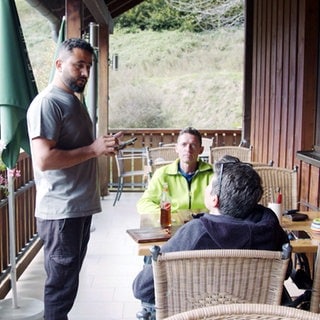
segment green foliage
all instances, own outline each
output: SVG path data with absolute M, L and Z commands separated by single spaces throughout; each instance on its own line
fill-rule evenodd
M 122 15 L 115 20 L 115 28 L 124 29 L 130 32 L 136 32 L 139 30 L 147 30 L 158 31 L 171 30 L 192 31 L 196 32 L 200 30 L 193 15 L 183 13 L 171 8 L 164 0 L 147 0 Z
M 40 91 L 48 85 L 50 73 L 53 61 L 56 45 L 52 38 L 51 28 L 48 20 L 24 0 L 16 0 L 16 4 L 20 21 L 25 39 L 29 56 L 37 84 L 38 90 Z
M 2 172 L 6 170 L 6 166 L 3 162 L 1 158 L 0 159 L 0 172 Z
M 207 30 L 215 30 L 219 28 L 230 28 L 243 26 L 244 22 L 244 0 L 212 0 L 208 1 L 198 0 L 192 0 L 192 2 L 189 0 L 165 0 L 168 4 L 170 6 L 176 10 L 186 13 L 188 15 L 193 17 L 197 24 L 203 31 Z

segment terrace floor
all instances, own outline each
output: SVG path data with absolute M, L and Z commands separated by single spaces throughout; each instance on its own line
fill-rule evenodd
M 131 285 L 136 274 L 141 270 L 143 263 L 143 258 L 137 255 L 136 245 L 126 232 L 126 229 L 139 227 L 139 216 L 136 210 L 136 203 L 142 194 L 125 192 L 115 207 L 113 207 L 114 193 L 102 200 L 103 212 L 94 216 L 93 221 L 94 230 L 91 234 L 87 255 L 80 276 L 80 286 L 74 306 L 69 315 L 70 320 L 134 320 L 136 312 L 140 310 L 140 302 L 133 297 Z M 43 263 L 43 251 L 41 250 L 31 264 L 17 282 L 18 297 L 25 297 L 43 300 L 43 289 L 45 274 Z
M 91 237 L 86 258 L 80 276 L 80 286 L 74 306 L 69 315 L 70 320 L 134 320 L 136 312 L 140 310 L 140 302 L 133 297 L 131 285 L 136 274 L 141 270 L 143 263 L 143 258 L 137 255 L 137 247 L 135 243 L 126 233 L 126 229 L 139 227 L 139 216 L 136 210 L 136 203 L 142 194 L 125 192 L 115 207 L 113 207 L 114 193 L 102 200 L 103 212 L 94 216 L 93 223 L 95 230 L 91 233 Z M 18 297 L 33 298 L 43 300 L 43 287 L 45 276 L 43 264 L 43 254 L 42 249 L 18 281 L 17 285 Z M 291 282 L 287 280 L 286 284 L 292 296 L 299 295 L 300 291 L 293 286 Z

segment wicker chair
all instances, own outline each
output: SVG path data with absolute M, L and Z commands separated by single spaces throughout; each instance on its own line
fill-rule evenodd
M 263 304 L 231 304 L 227 305 L 212 306 L 200 308 L 174 315 L 170 317 L 166 318 L 166 320 L 247 320 L 251 319 L 262 320 L 315 320 L 319 320 L 319 315 L 315 313 L 288 307 Z
M 211 147 L 210 152 L 209 162 L 212 164 L 216 161 L 218 161 L 222 156 L 227 155 L 233 156 L 239 158 L 240 161 L 247 162 L 251 162 L 252 160 L 252 151 L 253 147 L 251 145 L 249 148 L 237 146 L 225 146 L 221 147 Z
M 319 244 L 318 248 L 314 266 L 314 274 L 311 299 L 310 307 L 310 311 L 317 313 L 320 313 L 320 306 L 319 308 L 320 300 L 320 246 Z M 319 318 L 320 320 L 320 315 Z
M 292 209 L 296 209 L 298 204 L 297 199 L 297 169 L 292 170 L 283 168 L 275 167 L 271 167 L 265 166 L 263 167 L 257 167 L 253 168 L 258 172 L 262 180 L 262 184 L 264 192 L 262 198 L 260 202 L 262 205 L 267 206 L 269 202 L 275 202 L 271 199 L 275 196 L 274 195 L 279 187 L 282 194 L 282 210 L 284 211 Z
M 147 147 L 146 150 L 147 156 L 147 160 L 149 173 L 149 177 L 151 177 L 155 170 L 160 167 L 162 166 L 170 163 L 177 159 L 177 155 L 175 147 L 168 147 L 162 146 L 164 147 L 159 147 L 151 148 Z
M 285 244 L 282 252 L 277 252 L 261 250 L 200 250 L 160 253 L 160 247 L 156 246 L 151 248 L 155 288 L 156 314 L 158 320 L 185 311 L 211 305 L 237 303 L 261 303 L 279 305 L 283 289 L 284 281 L 291 253 L 291 245 Z

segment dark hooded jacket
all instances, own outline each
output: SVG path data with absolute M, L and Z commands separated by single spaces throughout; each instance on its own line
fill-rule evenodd
M 162 246 L 161 251 L 166 252 L 205 249 L 252 249 L 278 251 L 282 251 L 282 245 L 289 242 L 287 235 L 280 225 L 277 217 L 271 210 L 260 205 L 257 205 L 256 209 L 244 220 L 232 217 L 228 215 L 219 215 L 205 214 L 198 219 L 195 219 L 182 226 L 169 241 Z M 153 303 L 155 300 L 152 267 L 150 264 L 146 264 L 141 272 L 138 274 L 133 283 L 133 290 L 134 296 L 144 302 Z

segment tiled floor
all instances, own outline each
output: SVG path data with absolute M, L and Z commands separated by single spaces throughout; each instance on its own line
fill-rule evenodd
M 134 320 L 136 312 L 140 309 L 140 302 L 133 297 L 131 287 L 133 279 L 142 267 L 143 261 L 142 257 L 137 255 L 137 247 L 135 243 L 126 233 L 126 229 L 139 227 L 139 216 L 136 211 L 136 202 L 142 193 L 123 193 L 122 197 L 114 208 L 113 201 L 115 194 L 111 194 L 102 200 L 103 212 L 94 216 L 93 223 L 96 230 L 92 232 L 87 255 L 80 276 L 80 285 L 77 298 L 69 316 L 69 320 Z M 43 266 L 43 255 L 41 250 L 32 263 L 17 282 L 18 297 L 27 297 L 42 300 L 45 274 Z M 291 282 L 287 281 L 286 285 L 293 296 L 299 295 L 301 291 L 297 289 Z
M 136 312 L 140 310 L 140 302 L 133 297 L 131 287 L 132 281 L 143 265 L 143 258 L 137 255 L 135 242 L 126 234 L 126 229 L 139 227 L 139 217 L 136 211 L 136 202 L 142 193 L 123 193 L 121 198 L 117 205 L 113 207 L 114 192 L 109 195 L 102 200 L 103 212 L 94 216 L 93 223 L 96 230 L 92 232 L 87 255 L 80 276 L 80 286 L 75 304 L 69 316 L 70 320 L 134 320 Z M 43 286 L 45 275 L 43 264 L 43 255 L 41 250 L 32 263 L 17 282 L 18 297 L 26 297 L 43 300 Z

